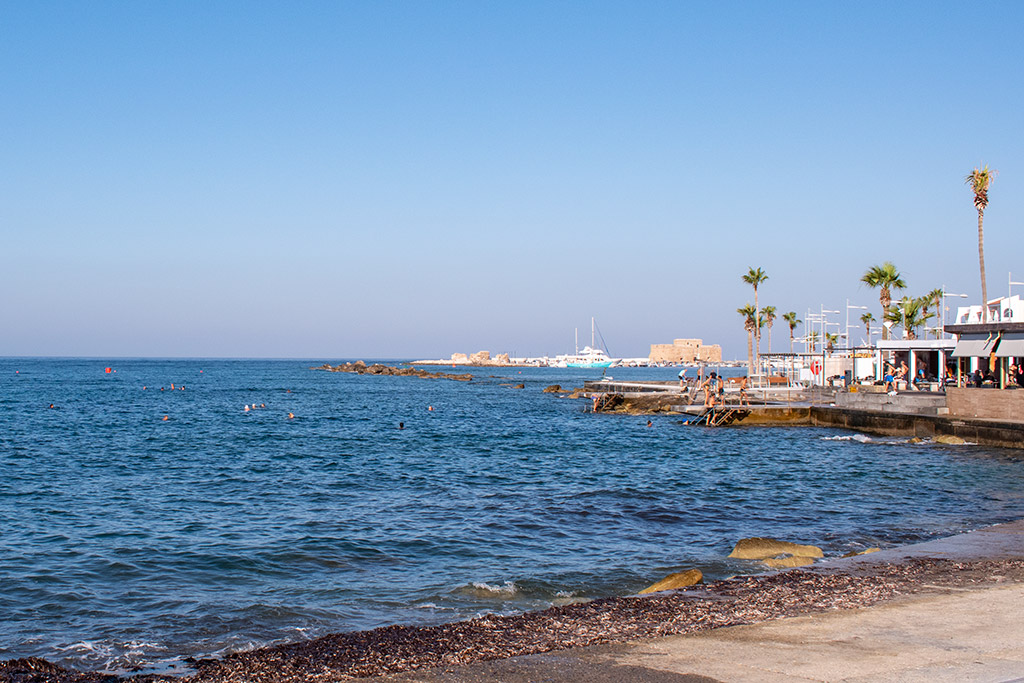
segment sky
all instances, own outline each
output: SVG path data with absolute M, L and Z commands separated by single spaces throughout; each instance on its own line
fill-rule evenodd
M 572 352 L 575 328 L 587 344 L 593 316 L 612 356 L 647 356 L 649 345 L 687 336 L 722 345 L 726 358 L 746 358 L 746 334 L 736 309 L 754 300 L 741 276 L 752 266 L 766 271 L 759 302 L 800 315 L 825 307 L 845 329 L 845 305 L 866 305 L 880 319 L 879 293 L 859 283 L 867 268 L 891 259 L 915 296 L 941 286 L 981 302 L 976 213 L 964 176 L 981 164 L 998 170 L 984 221 L 989 297 L 1007 292 L 1008 274 L 1024 282 L 1024 41 L 1024 3 L 620 2 L 108 2 L 0 2 L 0 356 L 367 358 L 439 358 L 482 349 L 531 356 Z M 773 330 L 773 350 L 788 350 L 788 328 L 780 319 Z

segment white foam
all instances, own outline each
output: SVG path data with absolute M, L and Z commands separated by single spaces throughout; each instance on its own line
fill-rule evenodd
M 471 585 L 476 589 L 488 593 L 504 596 L 510 596 L 518 593 L 518 588 L 513 581 L 507 581 L 499 586 L 492 585 L 484 582 L 475 582 Z
M 852 435 L 839 435 L 828 437 L 822 437 L 823 440 L 834 441 L 856 441 L 862 443 L 866 443 L 874 441 L 869 437 L 862 434 L 856 434 Z

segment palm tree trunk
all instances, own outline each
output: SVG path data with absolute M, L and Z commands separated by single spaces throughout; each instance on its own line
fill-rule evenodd
M 758 300 L 758 290 L 756 286 L 754 287 L 755 301 L 755 324 L 754 335 L 756 339 L 756 343 L 754 359 L 756 366 L 759 367 L 759 363 L 760 327 L 760 312 Z M 754 372 L 752 368 L 751 375 Z
M 754 363 L 753 346 L 753 334 L 754 334 L 752 330 L 748 330 L 748 370 L 749 374 L 753 374 Z
M 792 354 L 794 351 L 794 339 L 793 328 L 791 328 L 790 333 L 790 353 Z
M 983 244 L 983 210 L 978 210 L 978 231 L 979 253 L 979 259 L 980 271 L 982 294 L 983 322 L 987 322 L 988 306 L 986 279 Z M 755 291 L 755 299 L 756 297 L 756 289 Z

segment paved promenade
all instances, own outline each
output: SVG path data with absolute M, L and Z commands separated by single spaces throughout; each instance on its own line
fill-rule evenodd
M 439 683 L 563 681 L 682 683 L 686 682 L 921 681 L 1024 681 L 1024 585 L 1016 579 L 995 575 L 974 588 L 931 587 L 869 608 L 812 614 L 763 623 L 618 645 L 584 648 L 445 669 L 438 669 L 370 679 L 376 681 Z M 882 560 L 898 562 L 909 557 L 935 557 L 959 560 L 1024 558 L 1024 521 L 835 563 L 855 573 L 858 565 Z

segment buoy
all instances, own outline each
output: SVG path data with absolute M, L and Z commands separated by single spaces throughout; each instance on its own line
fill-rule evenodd
M 288 418 L 291 419 L 292 419 L 295 417 L 293 413 L 291 412 L 288 413 Z
M 106 367 L 105 369 L 105 373 L 109 374 L 112 372 L 112 368 L 110 367 Z
M 165 415 L 162 419 L 162 421 L 167 421 L 169 420 L 169 416 L 167 415 Z
M 432 406 L 428 406 L 428 411 L 432 411 L 434 410 Z
M 249 406 L 247 403 L 244 407 L 244 412 L 249 412 L 250 410 Z

